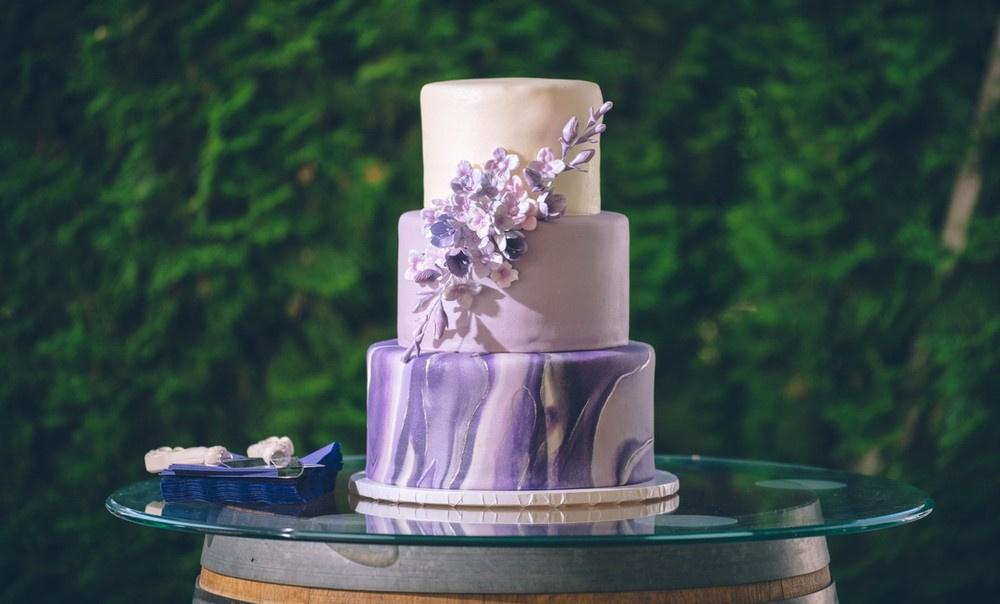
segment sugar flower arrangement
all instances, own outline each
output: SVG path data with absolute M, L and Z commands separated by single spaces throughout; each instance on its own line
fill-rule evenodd
M 556 220 L 565 212 L 566 198 L 552 190 L 559 174 L 574 170 L 582 172 L 595 153 L 593 149 L 574 150 L 580 145 L 595 143 L 606 127 L 602 120 L 614 105 L 609 101 L 597 108 L 590 107 L 586 126 L 581 134 L 579 120 L 573 115 L 565 125 L 560 136 L 561 153 L 557 154 L 548 147 L 540 149 L 533 160 L 517 174 L 522 161 L 517 155 L 499 147 L 494 150 L 490 159 L 478 167 L 464 160 L 458 164 L 456 176 L 451 182 L 452 193 L 445 199 L 435 199 L 422 213 L 427 244 L 423 250 L 410 250 L 405 278 L 426 287 L 413 311 L 422 314 L 413 335 L 413 343 L 404 356 L 404 362 L 418 355 L 428 327 L 432 328 L 434 339 L 442 339 L 450 321 L 443 302 L 452 300 L 462 309 L 473 312 L 476 298 L 487 279 L 501 289 L 509 288 L 521 276 L 514 266 L 528 251 L 527 232 L 534 231 L 540 221 Z

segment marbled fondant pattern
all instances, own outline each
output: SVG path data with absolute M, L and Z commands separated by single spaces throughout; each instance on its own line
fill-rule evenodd
M 425 353 L 406 363 L 401 360 L 405 350 L 395 340 L 376 343 L 368 351 L 368 413 L 367 476 L 376 481 L 403 486 L 451 489 L 527 490 L 616 486 L 646 481 L 653 477 L 653 392 L 654 354 L 651 346 L 636 342 L 608 349 L 553 353 Z

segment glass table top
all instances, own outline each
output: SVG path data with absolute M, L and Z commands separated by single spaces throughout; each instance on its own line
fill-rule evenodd
M 302 510 L 270 510 L 204 503 L 162 503 L 157 478 L 133 484 L 114 492 L 106 501 L 106 508 L 117 517 L 143 525 L 180 531 L 248 537 L 357 543 L 526 546 L 781 539 L 854 533 L 891 527 L 921 519 L 933 510 L 933 501 L 921 490 L 890 479 L 797 465 L 694 456 L 656 456 L 656 468 L 674 473 L 681 481 L 678 494 L 660 501 L 586 508 L 504 509 L 429 507 L 384 504 L 352 497 L 347 489 L 351 475 L 364 469 L 364 456 L 346 456 L 333 495 Z

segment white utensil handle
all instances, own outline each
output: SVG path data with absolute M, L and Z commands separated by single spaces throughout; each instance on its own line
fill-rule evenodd
M 290 438 L 283 436 L 281 437 L 273 436 L 248 446 L 247 453 L 247 457 L 262 458 L 270 465 L 279 466 L 286 465 L 294 453 L 294 446 Z
M 146 470 L 151 473 L 158 473 L 163 471 L 173 464 L 219 465 L 233 456 L 222 446 L 216 446 L 208 447 L 200 446 L 187 448 L 175 447 L 162 447 L 149 451 L 144 458 Z

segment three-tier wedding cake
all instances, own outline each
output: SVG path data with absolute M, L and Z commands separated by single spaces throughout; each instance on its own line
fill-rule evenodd
M 421 90 L 424 175 L 424 209 L 407 212 L 399 218 L 398 339 L 376 343 L 368 350 L 367 482 L 395 488 L 521 492 L 615 488 L 648 483 L 654 479 L 653 438 L 654 351 L 649 345 L 629 340 L 629 225 L 624 215 L 601 210 L 599 141 L 610 106 L 595 83 L 571 80 L 515 78 L 435 82 Z

